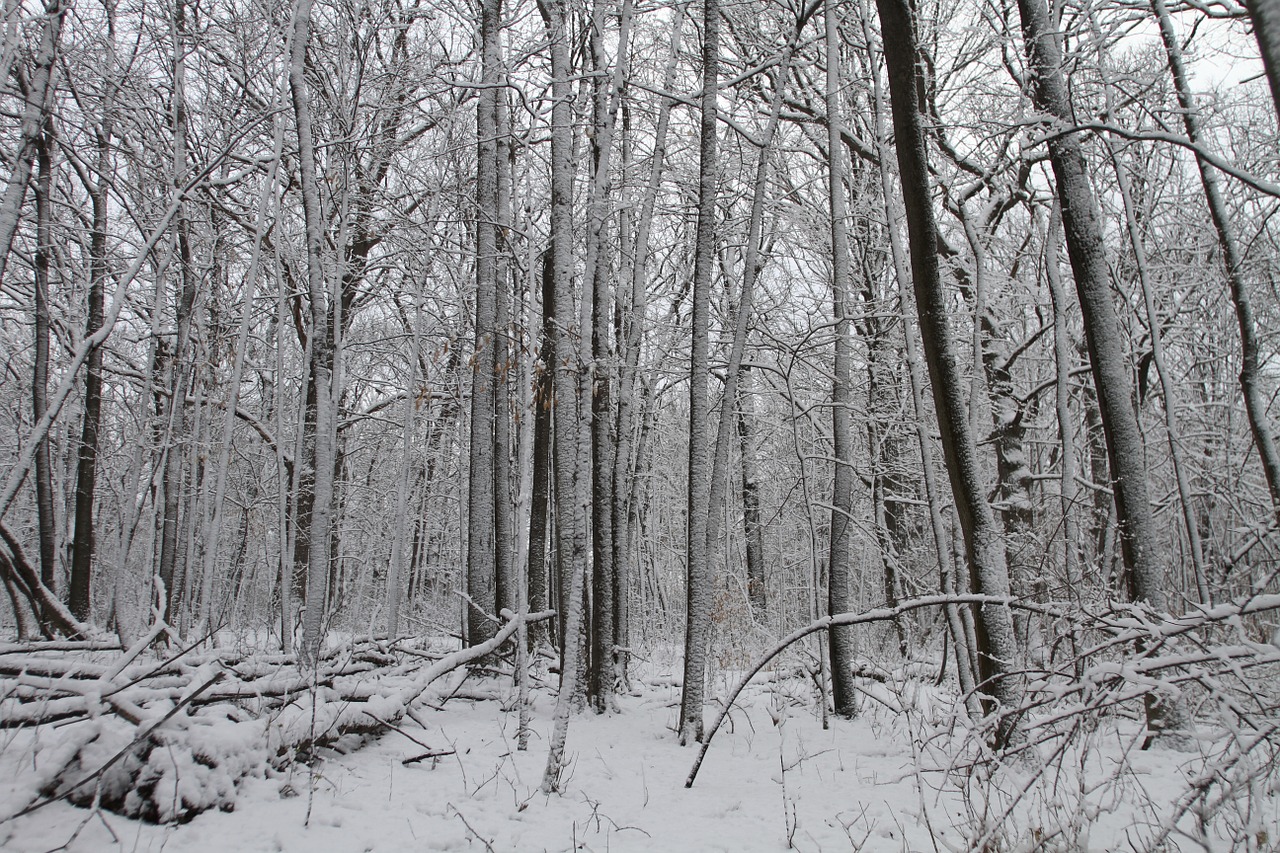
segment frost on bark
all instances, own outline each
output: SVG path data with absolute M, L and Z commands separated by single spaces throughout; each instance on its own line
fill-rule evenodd
M 836 0 L 824 0 L 826 70 L 827 153 L 835 349 L 832 395 L 832 424 L 834 467 L 828 562 L 828 614 L 848 613 L 852 608 L 851 586 L 852 582 L 851 561 L 854 472 L 852 467 L 853 435 L 851 414 L 853 353 L 849 307 L 851 285 L 846 178 L 841 140 L 841 77 L 839 67 L 840 45 Z M 850 719 L 857 709 L 853 670 L 856 649 L 853 630 L 845 626 L 831 627 L 828 637 L 835 714 Z
M 947 319 L 950 305 L 943 287 L 937 250 L 937 231 L 930 190 L 925 129 L 917 100 L 920 78 L 910 0 L 877 0 L 890 87 L 890 98 L 907 222 L 915 296 L 925 358 L 929 371 L 946 465 L 961 529 L 974 593 L 1007 597 L 1009 582 L 999 529 L 985 495 L 981 470 L 965 407 L 965 389 L 958 366 L 958 357 Z M 1007 607 L 984 603 L 975 612 L 980 682 L 977 687 L 993 699 L 996 712 L 1017 707 L 1023 694 L 1019 678 L 1013 674 L 1018 658 L 1012 617 Z M 1003 715 L 998 722 L 994 741 L 999 749 L 1022 739 L 1017 720 Z
M 540 5 L 550 43 L 552 82 L 551 165 L 551 267 L 554 284 L 554 308 L 557 319 L 554 350 L 553 460 L 557 515 L 555 529 L 557 558 L 565 570 L 561 576 L 566 585 L 562 622 L 564 639 L 559 690 L 553 715 L 554 728 L 541 788 L 546 793 L 559 789 L 569 717 L 578 680 L 583 590 L 587 558 L 586 516 L 590 473 L 579 468 L 580 419 L 578 385 L 582 368 L 577 338 L 585 331 L 574 321 L 573 182 L 572 77 L 566 0 L 548 0 Z
M 499 78 L 499 29 L 501 25 L 501 0 L 486 0 L 481 6 L 482 86 L 477 99 L 476 253 L 476 293 L 470 419 L 466 588 L 470 600 L 465 605 L 465 644 L 474 646 L 489 639 L 497 627 L 486 617 L 496 612 L 497 594 L 495 523 L 495 468 L 494 447 L 496 362 L 495 347 L 497 300 L 497 226 L 498 219 L 496 89 Z
M 1160 613 L 1166 609 L 1165 583 L 1156 545 L 1158 538 L 1148 496 L 1143 442 L 1133 401 L 1129 362 L 1125 355 L 1116 310 L 1112 298 L 1099 209 L 1092 191 L 1078 133 L 1057 133 L 1048 143 L 1069 257 L 1082 310 L 1086 340 L 1106 445 L 1128 596 Z M 1074 119 L 1061 67 L 1061 50 L 1044 0 L 1019 0 L 1026 51 L 1034 77 L 1033 96 L 1037 107 L 1057 121 L 1069 125 Z M 1147 725 L 1153 737 L 1169 734 L 1171 744 L 1180 740 L 1187 726 L 1185 710 L 1172 700 L 1147 693 Z
M 309 94 L 305 77 L 307 51 L 310 39 L 313 0 L 299 0 L 295 7 L 289 71 L 289 84 L 298 140 L 298 167 L 303 206 L 306 250 L 306 277 L 310 311 L 308 368 L 315 395 L 315 426 L 309 440 L 305 442 L 301 462 L 313 479 L 313 504 L 308 521 L 307 551 L 306 610 L 302 620 L 303 643 L 299 651 L 304 660 L 315 666 L 323 643 L 331 540 L 330 534 L 336 451 L 336 406 L 333 383 L 336 359 L 336 342 L 333 338 L 323 255 L 324 233 Z
M 48 407 L 47 394 L 50 343 L 49 282 L 50 255 L 53 249 L 51 239 L 52 133 L 47 123 L 39 138 L 37 152 L 38 171 L 35 191 L 37 214 L 37 237 L 34 258 L 34 326 L 35 336 L 32 395 L 33 421 L 39 421 Z M 40 568 L 41 583 L 52 592 L 55 588 L 56 562 L 56 522 L 49 441 L 47 436 L 39 438 L 34 461 L 36 486 Z
M 684 667 L 679 736 L 682 746 L 702 739 L 704 683 L 712 601 L 712 581 L 707 539 L 710 492 L 709 402 L 708 398 L 710 294 L 716 246 L 715 231 L 718 158 L 717 131 L 717 98 L 720 12 L 718 0 L 704 0 L 698 211 L 695 242 L 689 380 L 689 414 L 686 560 L 687 564 L 687 600 Z

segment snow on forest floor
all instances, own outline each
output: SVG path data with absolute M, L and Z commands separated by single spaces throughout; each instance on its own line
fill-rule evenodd
M 824 731 L 804 681 L 785 679 L 750 689 L 717 736 L 692 790 L 683 786 L 697 751 L 676 743 L 679 691 L 674 666 L 637 679 L 637 694 L 619 697 L 620 713 L 576 715 L 571 722 L 562 795 L 539 794 L 554 696 L 542 691 L 535 694 L 533 735 L 528 752 L 516 751 L 517 716 L 508 701 L 457 699 L 418 715 L 428 728 L 411 721 L 347 754 L 327 749 L 317 764 L 242 780 L 234 812 L 207 811 L 185 825 L 157 826 L 57 803 L 0 825 L 0 850 L 17 853 L 126 851 L 184 853 L 204 851 L 655 851 L 938 851 L 970 849 L 985 828 L 998 827 L 989 850 L 1144 850 L 1198 766 L 1187 753 L 1128 751 L 1136 741 L 1136 722 L 1107 720 L 1089 735 L 1086 785 L 1065 760 L 1046 771 L 1004 770 L 995 778 L 957 768 L 959 736 L 947 736 L 947 720 L 921 702 L 913 714 L 891 713 L 883 703 L 868 698 L 864 715 L 852 721 L 833 719 Z M 1275 789 L 1254 791 L 1243 817 L 1251 849 L 1269 850 L 1280 836 L 1280 806 Z M 0 813 L 8 813 L 22 776 L 34 772 L 31 742 L 9 732 L 0 755 Z M 1229 842 L 1174 834 L 1163 850 L 1233 850 Z M 424 753 L 423 746 L 456 753 L 408 766 L 402 760 Z M 1003 819 L 999 812 L 1019 793 L 1029 794 Z M 510 687 L 492 680 L 486 686 L 506 693 Z M 1190 815 L 1181 826 L 1195 833 Z

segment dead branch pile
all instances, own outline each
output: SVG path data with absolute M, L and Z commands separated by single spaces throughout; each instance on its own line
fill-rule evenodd
M 496 652 L 515 633 L 522 617 L 511 617 L 488 643 L 439 656 L 422 652 L 416 639 L 355 641 L 327 651 L 315 667 L 302 667 L 293 656 L 180 647 L 162 622 L 125 652 L 102 652 L 101 644 L 65 642 L 0 645 L 0 729 L 22 729 L 35 753 L 29 783 L 0 822 L 63 799 L 154 822 L 183 822 L 210 808 L 233 809 L 239 779 L 311 757 L 314 750 L 346 735 L 374 733 L 396 724 L 442 675 Z

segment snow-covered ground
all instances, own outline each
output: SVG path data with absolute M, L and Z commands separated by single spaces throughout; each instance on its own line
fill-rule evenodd
M 929 851 L 966 850 L 987 841 L 990 850 L 1143 850 L 1202 766 L 1196 755 L 1158 750 L 1136 752 L 1137 723 L 1124 717 L 1105 720 L 1066 753 L 1039 767 L 1024 765 L 996 773 L 964 769 L 964 740 L 945 703 L 927 700 L 932 687 L 922 685 L 908 703 L 869 681 L 865 713 L 851 721 L 833 719 L 824 731 L 804 681 L 785 679 L 751 688 L 716 738 L 692 790 L 683 786 L 697 751 L 676 743 L 679 693 L 673 669 L 659 667 L 638 680 L 635 695 L 621 696 L 619 714 L 580 714 L 571 723 L 568 745 L 571 761 L 560 795 L 539 794 L 554 696 L 537 691 L 530 750 L 517 751 L 514 702 L 455 698 L 417 715 L 428 727 L 412 722 L 345 754 L 329 749 L 317 765 L 243 780 L 233 812 L 206 811 L 185 825 L 155 826 L 58 802 L 0 826 L 0 851 L 129 851 L 490 851 Z M 1280 804 L 1271 774 L 1260 774 L 1254 791 L 1225 808 L 1222 827 L 1245 826 L 1234 846 L 1215 828 L 1199 841 L 1196 816 L 1188 813 L 1164 850 L 1278 849 Z M 0 760 L 0 798 L 21 796 L 23 778 L 37 772 L 40 755 L 28 735 L 9 733 Z M 454 753 L 407 766 L 403 762 L 426 748 Z M 0 813 L 13 813 L 14 802 L 0 800 Z

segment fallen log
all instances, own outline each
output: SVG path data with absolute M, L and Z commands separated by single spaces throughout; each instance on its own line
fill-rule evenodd
M 57 721 L 35 739 L 41 770 L 28 798 L 0 823 L 63 798 L 83 806 L 95 803 L 111 811 L 154 822 L 183 822 L 210 808 L 233 809 L 238 780 L 313 757 L 318 748 L 394 728 L 441 676 L 491 655 L 513 636 L 523 620 L 537 621 L 554 615 L 549 611 L 524 617 L 511 616 L 490 641 L 431 660 L 411 655 L 401 658 L 380 647 L 348 647 L 341 659 L 330 658 L 310 673 L 282 655 L 264 656 L 270 663 L 237 653 L 238 667 L 225 666 L 216 652 L 185 655 L 156 663 L 140 659 L 151 644 L 146 636 L 114 660 L 34 658 L 28 653 L 0 663 L 0 672 L 12 674 L 0 680 L 0 728 L 43 726 Z

